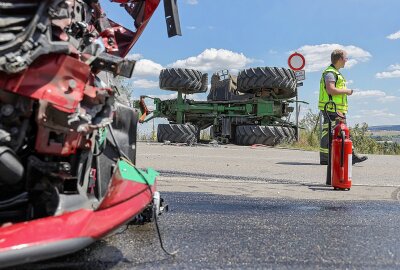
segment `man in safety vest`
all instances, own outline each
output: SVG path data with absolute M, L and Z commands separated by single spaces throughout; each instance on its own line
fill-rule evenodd
M 332 52 L 331 57 L 331 65 L 326 68 L 322 74 L 320 85 L 319 102 L 318 107 L 322 112 L 324 118 L 322 134 L 320 145 L 320 165 L 327 165 L 328 161 L 328 146 L 329 142 L 328 137 L 328 121 L 333 121 L 332 126 L 334 126 L 334 122 L 337 116 L 333 106 L 327 106 L 327 111 L 329 116 L 329 120 L 324 113 L 324 105 L 331 99 L 336 105 L 337 113 L 344 118 L 348 110 L 347 96 L 353 95 L 353 90 L 346 87 L 346 81 L 342 74 L 338 70 L 343 68 L 348 59 L 347 54 L 344 50 L 337 49 Z M 352 160 L 353 164 L 367 160 L 367 156 L 358 156 L 353 152 Z

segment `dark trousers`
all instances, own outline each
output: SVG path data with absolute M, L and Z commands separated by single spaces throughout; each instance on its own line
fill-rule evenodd
M 329 139 L 328 135 L 329 129 L 329 121 L 331 121 L 331 125 L 332 129 L 335 126 L 336 122 L 337 115 L 335 113 L 331 112 L 326 112 L 328 113 L 328 117 L 326 116 L 324 112 L 322 112 L 323 118 L 323 122 L 322 133 L 320 143 L 320 162 L 327 162 L 328 160 L 328 156 L 329 148 L 328 150 L 329 143 Z M 344 120 L 345 124 L 346 122 L 346 117 Z

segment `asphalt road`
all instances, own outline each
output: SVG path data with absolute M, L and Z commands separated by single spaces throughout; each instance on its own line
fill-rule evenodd
M 150 166 L 160 171 L 159 189 L 170 207 L 170 211 L 158 218 L 166 249 L 179 252 L 174 258 L 162 253 L 153 224 L 124 228 L 84 250 L 73 255 L 21 267 L 18 269 L 183 269 L 225 268 L 246 269 L 263 268 L 298 269 L 400 269 L 400 187 L 399 156 L 369 156 L 369 161 L 353 167 L 353 188 L 349 191 L 335 191 L 325 185 L 325 166 L 318 165 L 318 153 L 265 147 L 256 148 L 235 146 L 211 147 L 204 146 L 192 147 L 139 143 L 138 148 L 138 167 Z

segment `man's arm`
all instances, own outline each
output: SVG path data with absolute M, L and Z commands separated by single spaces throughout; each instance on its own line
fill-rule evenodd
M 353 92 L 353 90 L 349 89 L 339 89 L 335 86 L 337 78 L 333 72 L 327 72 L 324 77 L 327 93 L 330 95 L 337 95 L 342 94 L 351 95 Z
M 326 82 L 326 89 L 328 94 L 331 95 L 337 95 L 341 94 L 352 95 L 353 91 L 352 89 L 339 89 L 335 87 L 335 82 L 333 82 L 329 81 L 331 82 Z

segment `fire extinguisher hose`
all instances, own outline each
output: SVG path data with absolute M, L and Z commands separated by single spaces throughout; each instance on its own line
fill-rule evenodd
M 345 133 L 342 129 L 341 131 L 341 138 L 342 142 L 341 147 L 341 154 L 340 167 L 343 167 L 344 165 L 344 158 L 345 150 L 344 152 L 345 148 L 344 150 L 345 146 Z
M 345 147 L 345 133 L 342 129 L 341 132 L 340 131 L 342 141 L 341 148 L 341 152 L 340 169 L 340 180 L 343 181 L 344 181 L 344 163 Z

